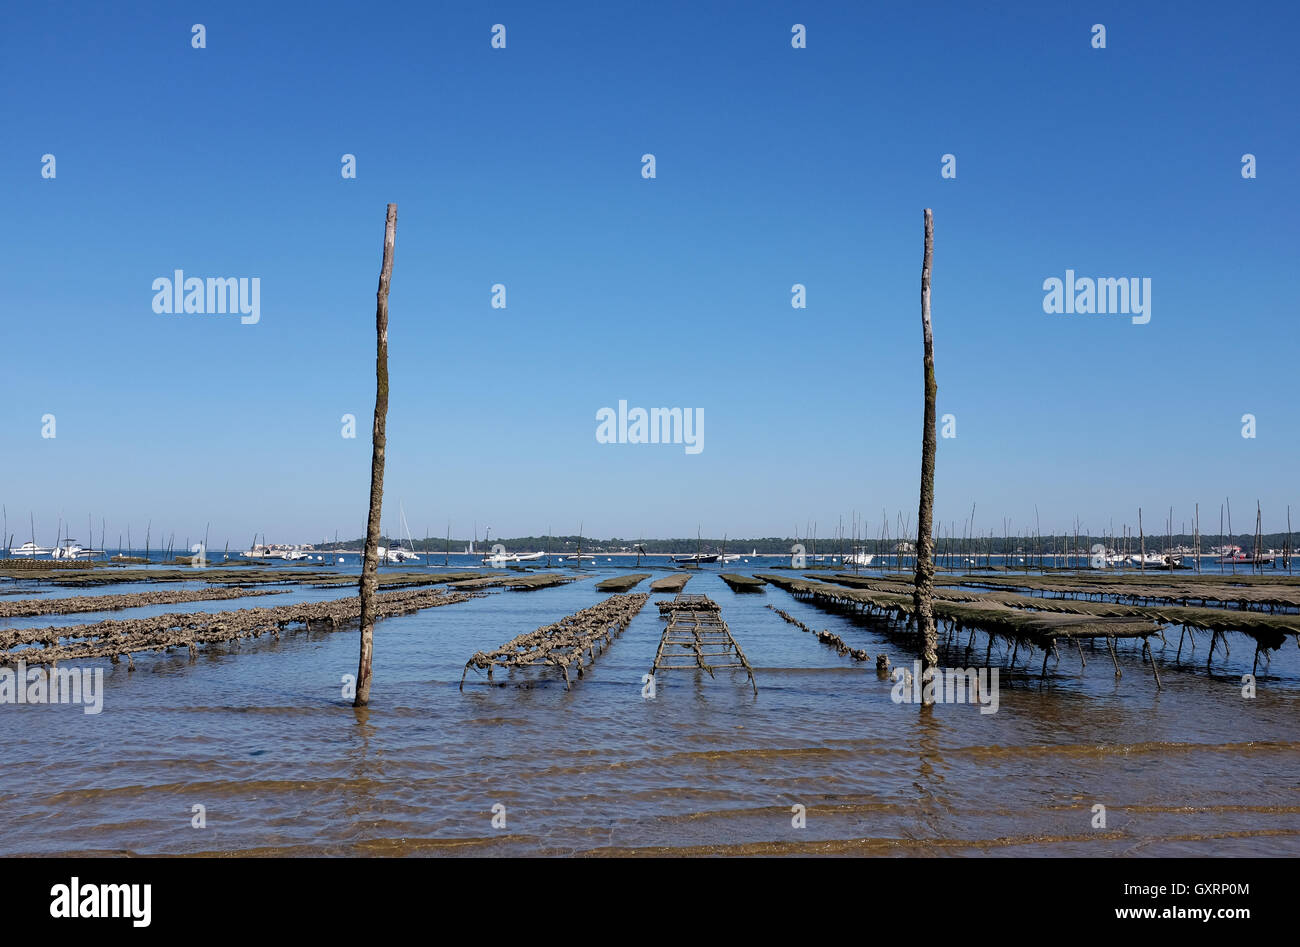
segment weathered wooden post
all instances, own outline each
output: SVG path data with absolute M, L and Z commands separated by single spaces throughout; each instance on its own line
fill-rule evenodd
M 1145 545 L 1143 528 L 1142 523 L 1142 511 L 1139 507 L 1139 524 L 1140 546 L 1140 571 L 1145 572 Z
M 393 261 L 397 207 L 390 202 L 387 208 L 382 264 L 377 294 L 376 326 L 377 330 L 376 399 L 373 424 L 371 482 L 368 523 L 360 585 L 360 619 L 361 643 L 354 706 L 360 707 L 368 704 L 372 678 L 373 634 L 375 620 L 377 585 L 377 550 L 380 534 L 386 437 L 386 418 L 389 396 L 388 359 L 388 299 Z
M 937 632 L 933 609 L 934 566 L 932 533 L 936 444 L 936 404 L 937 386 L 935 378 L 931 310 L 931 275 L 933 244 L 933 225 L 931 209 L 924 209 L 924 245 L 921 281 L 921 312 L 923 335 L 924 410 L 921 473 L 914 597 L 914 607 L 922 640 L 922 692 L 924 704 L 933 703 L 933 686 L 926 686 L 933 678 L 937 664 Z
M 1195 569 L 1198 575 L 1201 571 L 1200 541 L 1199 526 L 1199 503 L 1197 501 L 1195 511 L 1195 537 L 1193 545 Z

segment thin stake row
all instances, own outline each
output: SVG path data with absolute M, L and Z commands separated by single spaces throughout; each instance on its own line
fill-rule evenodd
M 814 634 L 817 639 L 824 644 L 834 647 L 840 656 L 849 655 L 856 661 L 866 661 L 871 659 L 867 650 L 853 649 L 839 636 L 832 633 L 828 630 L 816 631 L 797 619 L 772 604 L 766 606 L 786 621 L 809 633 Z M 883 653 L 877 661 L 886 657 Z

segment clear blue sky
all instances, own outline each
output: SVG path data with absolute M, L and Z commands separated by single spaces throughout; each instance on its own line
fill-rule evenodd
M 385 526 L 403 503 L 413 532 L 544 533 L 638 536 L 787 534 L 817 519 L 821 536 L 856 508 L 876 531 L 883 508 L 915 517 L 921 416 L 919 281 L 922 207 L 935 209 L 934 310 L 940 412 L 956 415 L 958 437 L 939 441 L 937 519 L 960 524 L 976 501 L 978 529 L 1028 529 L 1038 505 L 1044 530 L 1133 524 L 1139 504 L 1160 525 L 1172 503 L 1177 526 L 1201 502 L 1203 531 L 1230 494 L 1236 527 L 1251 529 L 1256 498 L 1273 529 L 1297 503 L 1297 203 L 1296 5 L 1092 4 L 677 3 L 12 5 L 5 15 L 0 297 L 3 313 L 0 497 L 21 540 L 32 509 L 47 543 L 57 518 L 108 517 L 111 544 L 128 523 L 197 538 L 210 520 L 213 544 L 360 535 L 364 531 L 373 404 L 374 302 L 386 201 L 400 205 L 391 305 L 391 384 Z M 151 281 L 180 267 L 190 276 L 259 276 L 262 319 L 153 313 Z M 597 444 L 595 412 L 619 402 L 704 409 L 706 449 Z M 1153 318 L 1044 314 L 1042 281 L 1070 268 L 1082 276 L 1150 277 Z M 790 48 L 791 24 L 807 25 L 807 49 Z M 342 154 L 357 155 L 357 180 L 340 178 Z M 807 285 L 808 309 L 790 308 L 793 283 Z M 358 439 L 339 436 L 344 412 L 358 417 Z M 490 48 L 492 24 L 507 25 L 507 49 Z M 940 179 L 942 154 L 957 156 L 957 179 Z M 489 307 L 495 282 L 507 285 L 507 310 Z M 207 26 L 207 49 L 191 48 L 191 24 Z M 1107 49 L 1092 49 L 1090 26 L 1106 24 Z M 1258 179 L 1240 176 L 1245 152 L 1257 155 Z M 1240 437 L 1245 412 L 1257 415 L 1258 437 Z M 657 156 L 657 179 L 640 176 L 645 152 Z M 43 414 L 56 415 L 57 438 L 40 437 Z M 56 155 L 57 178 L 40 177 L 44 153 Z

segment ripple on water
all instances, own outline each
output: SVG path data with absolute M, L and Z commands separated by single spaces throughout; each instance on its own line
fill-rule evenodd
M 106 665 L 103 713 L 96 718 L 71 707 L 0 707 L 7 720 L 5 780 L 0 785 L 0 828 L 6 853 L 482 854 L 702 854 L 1057 855 L 1300 854 L 1300 747 L 1294 725 L 1300 705 L 1300 659 L 1285 650 L 1276 654 L 1255 702 L 1241 700 L 1239 662 L 1213 674 L 1160 657 L 1165 690 L 1157 692 L 1136 655 L 1123 655 L 1124 677 L 1116 682 L 1104 652 L 1082 672 L 1065 657 L 1045 685 L 1034 672 L 1003 676 L 998 714 L 965 705 L 920 709 L 892 703 L 888 684 L 763 608 L 771 600 L 806 623 L 904 664 L 896 640 L 768 589 L 764 595 L 736 596 L 713 575 L 701 574 L 690 586 L 715 598 L 758 673 L 757 699 L 740 682 L 682 671 L 661 673 L 653 702 L 640 696 L 662 626 L 651 604 L 570 692 L 548 674 L 501 675 L 502 688 L 459 677 L 469 655 L 598 601 L 593 579 L 532 593 L 506 593 L 382 622 L 377 628 L 374 705 L 357 712 L 341 694 L 341 678 L 356 671 L 356 631 L 300 633 L 205 653 L 192 665 L 183 654 L 142 656 L 136 673 Z M 206 806 L 207 829 L 190 828 L 194 804 Z M 1092 829 L 1093 805 L 1106 805 L 1107 828 Z M 492 807 L 506 806 L 507 828 L 492 827 Z M 293 590 L 276 603 L 330 596 Z M 806 809 L 806 828 L 790 824 L 796 805 Z

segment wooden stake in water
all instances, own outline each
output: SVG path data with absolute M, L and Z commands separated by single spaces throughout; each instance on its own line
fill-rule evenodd
M 360 589 L 360 619 L 361 641 L 354 707 L 368 705 L 372 678 L 373 636 L 376 613 L 378 548 L 381 522 L 386 436 L 386 418 L 389 396 L 388 357 L 388 300 L 393 262 L 397 205 L 390 202 L 387 207 L 381 271 L 377 293 L 376 324 L 377 337 L 376 392 L 372 439 L 372 461 L 368 521 Z
M 1256 570 L 1262 568 L 1261 562 L 1262 552 L 1262 514 L 1259 501 L 1257 499 L 1257 519 L 1256 530 L 1253 554 L 1253 565 Z
M 1196 503 L 1195 514 L 1195 536 L 1193 549 L 1194 551 L 1195 567 L 1198 575 L 1201 571 L 1200 542 L 1199 533 L 1199 503 Z
M 1140 571 L 1145 572 L 1145 549 L 1144 536 L 1142 522 L 1142 511 L 1139 507 L 1139 524 L 1140 546 Z
M 933 223 L 931 209 L 924 210 L 924 243 L 921 285 L 921 312 L 923 335 L 924 411 L 914 602 L 922 645 L 922 669 L 923 703 L 933 703 L 933 687 L 925 688 L 924 684 L 933 677 L 937 663 L 937 631 L 933 608 L 934 563 L 932 543 L 936 442 L 936 407 L 937 385 L 935 379 L 933 340 L 931 317 L 931 277 L 933 246 Z
M 1232 538 L 1231 514 L 1230 503 L 1230 498 L 1225 498 L 1227 508 L 1228 528 L 1229 538 Z M 1232 574 L 1235 574 L 1235 560 L 1236 558 L 1235 553 L 1228 557 L 1232 560 Z M 1236 544 L 1228 544 L 1232 546 Z
M 1167 519 L 1167 540 L 1166 551 L 1167 549 L 1166 562 L 1167 567 L 1171 572 L 1173 568 L 1172 543 L 1172 505 Z

